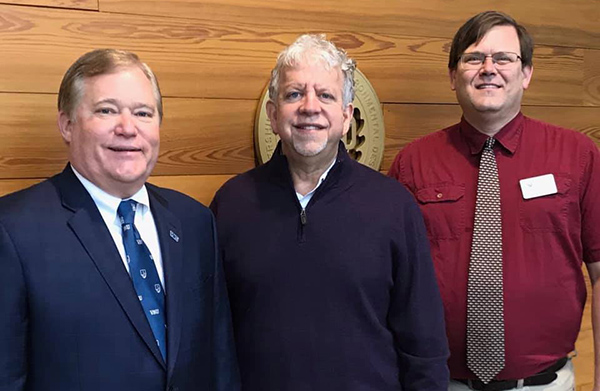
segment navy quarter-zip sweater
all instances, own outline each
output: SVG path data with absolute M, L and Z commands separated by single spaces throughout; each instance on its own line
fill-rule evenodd
M 430 257 L 428 241 L 420 212 L 411 195 L 397 182 L 352 160 L 341 142 L 336 163 L 303 212 L 297 199 L 285 156 L 281 155 L 279 146 L 270 162 L 229 180 L 217 193 L 211 207 L 216 216 L 220 243 L 232 309 L 236 345 L 244 391 L 350 391 L 447 390 L 448 378 L 447 362 L 448 354 L 442 305 Z

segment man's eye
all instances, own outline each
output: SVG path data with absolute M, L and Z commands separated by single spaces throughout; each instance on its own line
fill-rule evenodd
M 499 63 L 503 63 L 505 64 L 511 62 L 511 60 L 510 56 L 504 53 L 496 53 L 494 56 L 494 58 L 495 62 Z
M 293 92 L 288 92 L 285 96 L 285 98 L 289 100 L 290 99 L 296 99 L 300 97 L 300 93 L 297 91 L 291 91 Z
M 96 110 L 97 113 L 106 115 L 115 113 L 116 112 L 114 109 L 105 107 L 101 107 Z
M 332 94 L 328 93 L 322 93 L 321 96 L 323 99 L 328 100 L 335 100 L 335 98 Z
M 153 116 L 154 115 L 150 112 L 145 111 L 141 111 L 134 114 L 136 115 L 136 116 L 144 118 L 152 118 Z
M 463 57 L 463 61 L 470 64 L 478 64 L 482 62 L 482 60 L 480 56 L 474 55 L 467 55 Z

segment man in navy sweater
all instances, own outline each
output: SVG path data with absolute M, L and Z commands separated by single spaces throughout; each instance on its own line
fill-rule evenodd
M 349 391 L 448 390 L 447 358 L 448 352 L 441 301 L 433 270 L 426 233 L 418 207 L 402 185 L 352 160 L 340 140 L 349 129 L 353 111 L 355 63 L 322 36 L 304 35 L 282 52 L 272 73 L 267 110 L 273 131 L 282 139 L 269 163 L 229 180 L 218 192 L 211 206 L 217 218 L 221 248 L 231 301 L 235 335 L 243 389 L 247 391 Z

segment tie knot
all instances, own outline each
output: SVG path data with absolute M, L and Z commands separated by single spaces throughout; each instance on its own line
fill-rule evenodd
M 134 218 L 138 203 L 136 201 L 129 199 L 131 200 L 125 200 L 121 201 L 117 210 L 117 213 L 121 221 L 121 225 L 128 224 L 134 224 Z
M 487 139 L 484 146 L 484 149 L 493 149 L 493 147 L 495 143 L 495 138 L 491 137 Z

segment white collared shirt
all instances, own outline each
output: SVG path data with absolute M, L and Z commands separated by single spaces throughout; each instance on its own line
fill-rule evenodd
M 335 158 L 334 160 L 331 164 L 320 177 L 316 186 L 309 192 L 305 195 L 304 196 L 297 192 L 296 193 L 298 199 L 300 203 L 303 210 L 305 209 L 317 189 L 322 183 L 326 178 L 328 174 L 334 165 L 336 160 Z
M 122 236 L 122 229 L 120 221 L 117 215 L 117 209 L 122 200 L 107 193 L 85 178 L 71 166 L 72 170 L 93 199 L 110 233 L 122 259 L 122 261 L 129 274 L 129 266 L 127 262 Z M 162 256 L 156 226 L 149 205 L 149 197 L 146 187 L 142 186 L 140 190 L 128 199 L 132 199 L 138 203 L 134 219 L 134 225 L 138 230 L 142 239 L 152 255 L 163 289 L 165 287 Z

